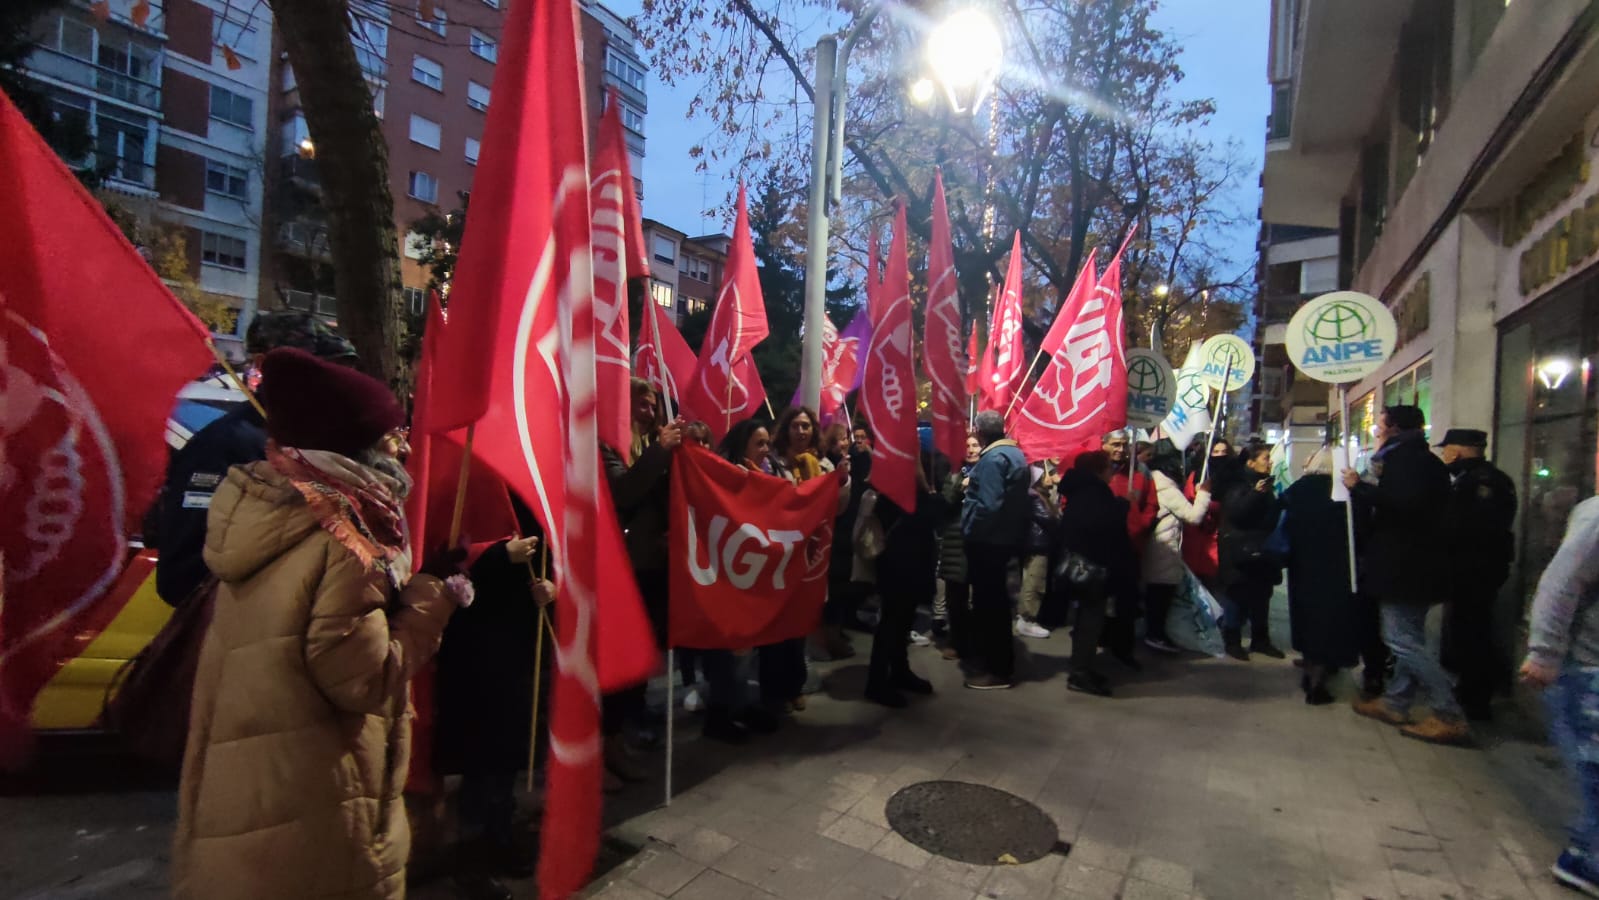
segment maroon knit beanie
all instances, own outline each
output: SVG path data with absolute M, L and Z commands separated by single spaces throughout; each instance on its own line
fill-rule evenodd
M 325 450 L 352 457 L 378 443 L 387 433 L 405 425 L 405 412 L 393 394 L 381 381 L 346 367 L 331 363 L 297 348 L 279 348 L 267 354 L 262 363 L 259 397 L 265 409 L 267 434 L 282 446 L 311 450 Z

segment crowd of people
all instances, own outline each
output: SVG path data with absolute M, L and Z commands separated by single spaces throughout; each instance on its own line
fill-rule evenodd
M 1101 657 L 1137 671 L 1141 652 L 1182 654 L 1167 625 L 1216 597 L 1226 656 L 1284 659 L 1271 630 L 1272 595 L 1286 579 L 1291 642 L 1307 704 L 1333 703 L 1339 672 L 1363 665 L 1354 711 L 1428 742 L 1464 745 L 1511 672 L 1495 660 L 1494 597 L 1510 572 L 1515 486 L 1484 458 L 1485 433 L 1453 428 L 1433 453 L 1419 408 L 1392 405 L 1379 417 L 1379 444 L 1365 472 L 1337 471 L 1324 448 L 1280 494 L 1270 447 L 1201 440 L 1187 453 L 1119 431 L 1071 458 L 1030 463 L 995 411 L 980 412 L 958 463 L 924 447 L 913 508 L 903 509 L 873 489 L 871 431 L 791 407 L 773 420 L 738 421 L 716 445 L 704 424 L 666 418 L 652 387 L 634 382 L 633 446 L 601 452 L 656 643 L 668 645 L 668 536 L 671 458 L 686 442 L 707 446 L 732 464 L 793 482 L 836 478 L 840 492 L 827 599 L 813 635 L 746 650 L 674 648 L 688 708 L 703 712 L 703 737 L 739 745 L 804 712 L 821 679 L 814 663 L 855 657 L 851 628 L 873 630 L 863 699 L 897 709 L 934 690 L 912 667 L 909 646 L 934 640 L 971 690 L 1006 690 L 1018 683 L 1018 640 L 1047 640 L 1070 625 L 1068 691 L 1110 698 L 1114 686 Z M 386 387 L 348 367 L 350 347 L 312 319 L 260 318 L 249 343 L 261 367 L 260 408 L 242 407 L 201 432 L 173 460 L 160 517 L 160 593 L 176 607 L 200 604 L 208 618 L 194 684 L 173 865 L 177 896 L 230 896 L 247 877 L 253 896 L 399 896 L 410 840 L 403 798 L 411 741 L 407 686 L 437 653 L 433 769 L 460 776 L 460 884 L 467 897 L 509 897 L 497 878 L 530 874 L 532 861 L 514 826 L 514 776 L 529 762 L 539 609 L 553 600 L 551 583 L 532 575 L 538 525 L 518 503 L 519 531 L 470 550 L 436 548 L 414 568 L 402 507 L 407 494 L 405 412 Z M 1599 759 L 1592 751 L 1599 728 L 1599 509 L 1593 500 L 1577 508 L 1567 540 L 1539 587 L 1524 680 L 1549 688 L 1554 732 L 1578 776 L 1587 810 L 1556 873 L 1567 883 L 1599 891 Z M 604 698 L 606 789 L 647 776 L 636 755 L 651 743 L 660 719 L 641 687 Z M 1442 658 L 1427 650 L 1427 611 L 1447 601 Z M 271 883 L 241 865 L 272 857 Z

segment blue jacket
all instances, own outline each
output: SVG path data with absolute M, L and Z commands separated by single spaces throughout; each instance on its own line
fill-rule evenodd
M 994 442 L 984 449 L 978 461 L 972 468 L 961 514 L 962 534 L 967 543 L 1008 548 L 1020 554 L 1025 549 L 1031 524 L 1031 471 L 1024 456 L 1015 442 L 1007 439 Z
M 250 404 L 242 404 L 197 432 L 169 461 L 166 480 L 158 501 L 158 556 L 156 572 L 158 595 L 171 606 L 180 606 L 210 574 L 201 555 L 205 544 L 207 518 L 211 497 L 232 467 L 265 459 L 267 438 L 264 421 Z

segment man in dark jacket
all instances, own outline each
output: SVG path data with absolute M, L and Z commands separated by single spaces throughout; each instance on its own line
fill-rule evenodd
M 1363 482 L 1353 469 L 1342 473 L 1357 505 L 1371 512 L 1370 540 L 1364 544 L 1359 574 L 1363 585 L 1380 603 L 1384 640 L 1395 659 L 1394 674 L 1384 696 L 1356 702 L 1355 710 L 1362 715 L 1400 726 L 1406 736 L 1435 743 L 1463 744 L 1471 736 L 1447 674 L 1426 647 L 1427 609 L 1443 600 L 1448 588 L 1443 579 L 1449 559 L 1444 527 L 1450 500 L 1449 470 L 1426 444 L 1422 410 L 1413 406 L 1385 407 L 1379 419 L 1380 445 L 1373 458 L 1373 467 L 1380 468 L 1376 485 Z M 1433 714 L 1419 723 L 1410 723 L 1411 704 L 1419 690 Z
M 159 551 L 156 573 L 158 594 L 169 606 L 181 606 L 206 582 L 210 574 L 202 558 L 210 499 L 233 466 L 264 460 L 267 439 L 264 419 L 252 404 L 245 403 L 205 426 L 170 458 L 164 487 L 157 501 L 157 547 Z M 310 313 L 289 311 L 259 314 L 251 323 L 244 343 L 255 367 L 269 351 L 282 347 L 295 347 L 327 360 L 353 366 L 357 358 L 352 344 Z
M 1128 501 L 1115 495 L 1109 483 L 1113 469 L 1109 455 L 1102 451 L 1082 453 L 1061 480 L 1060 491 L 1066 497 L 1059 528 L 1060 555 L 1075 555 L 1098 570 L 1088 584 L 1057 584 L 1055 589 L 1068 591 L 1077 607 L 1077 620 L 1072 635 L 1071 670 L 1067 681 L 1068 690 L 1108 697 L 1111 693 L 1106 679 L 1094 666 L 1105 622 L 1108 598 L 1136 585 L 1139 570 L 1135 549 L 1124 527 L 1129 507 Z
M 1458 676 L 1456 695 L 1471 720 L 1490 719 L 1490 701 L 1496 685 L 1508 682 L 1508 668 L 1495 645 L 1494 613 L 1499 589 L 1507 579 L 1514 554 L 1513 522 L 1518 504 L 1514 482 L 1484 457 L 1488 437 L 1483 430 L 1449 429 L 1440 445 L 1442 458 L 1454 482 L 1447 522 L 1450 594 L 1443 625 L 1442 662 Z
M 1003 416 L 992 410 L 977 415 L 974 430 L 983 449 L 971 472 L 962 507 L 961 522 L 968 563 L 968 580 L 972 590 L 972 627 L 976 659 L 972 663 L 982 667 L 966 679 L 966 686 L 980 691 L 1011 688 L 1015 665 L 1011 615 L 1012 602 L 1007 585 L 1007 566 L 1024 551 L 1031 519 L 1030 468 L 1016 443 L 1006 438 Z

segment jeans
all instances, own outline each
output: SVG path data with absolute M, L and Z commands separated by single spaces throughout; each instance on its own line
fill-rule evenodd
M 1014 648 L 1012 632 L 1012 603 L 1007 584 L 1007 567 L 1015 554 L 1008 547 L 968 543 L 966 549 L 968 561 L 968 577 L 972 592 L 971 615 L 972 645 L 978 661 L 987 674 L 1009 682 L 1014 677 Z
M 1401 712 L 1408 711 L 1419 690 L 1436 717 L 1444 719 L 1458 719 L 1463 715 L 1454 695 L 1449 677 L 1439 662 L 1428 650 L 1425 631 L 1428 607 L 1420 605 L 1383 604 L 1380 611 L 1384 641 L 1395 660 L 1393 677 L 1388 686 L 1384 699 L 1391 709 Z
M 1591 859 L 1599 855 L 1599 669 L 1566 665 L 1556 683 L 1545 692 L 1551 737 L 1561 754 L 1575 783 L 1580 804 L 1578 816 L 1570 827 L 1570 847 Z

